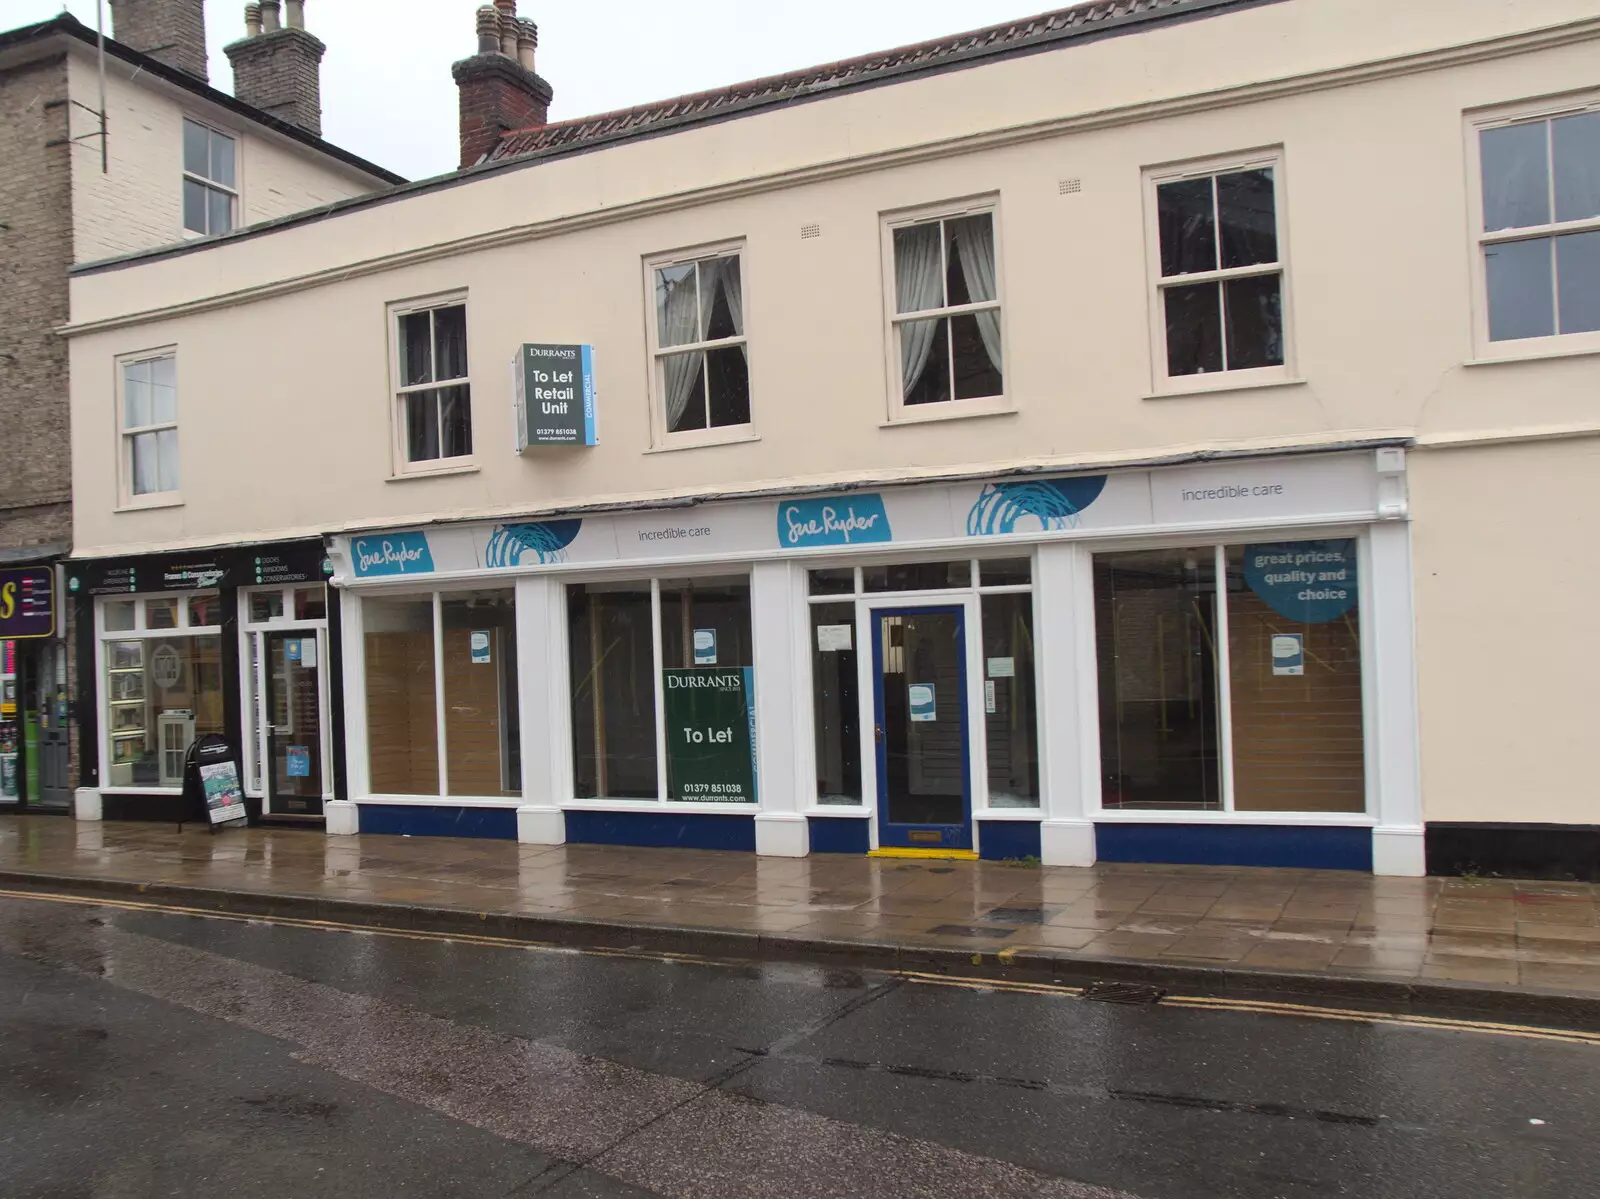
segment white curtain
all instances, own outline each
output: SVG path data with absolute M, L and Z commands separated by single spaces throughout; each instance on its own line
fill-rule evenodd
M 996 263 L 992 226 L 987 216 L 960 221 L 955 234 L 955 242 L 972 301 L 991 300 L 997 296 Z M 996 372 L 1001 372 L 1000 311 L 996 308 L 974 313 L 987 355 Z
M 692 343 L 701 339 L 698 293 L 696 273 L 692 271 L 671 285 L 663 302 L 660 337 L 663 349 L 676 345 Z M 663 366 L 667 424 L 669 430 L 676 428 L 690 401 L 703 359 L 703 353 L 695 352 L 663 357 Z
M 894 240 L 896 281 L 897 313 L 907 313 L 943 307 L 941 268 L 940 223 L 936 223 L 898 230 Z M 933 339 L 940 325 L 937 320 L 904 323 L 900 324 L 903 395 L 909 395 L 919 380 L 929 360 Z
M 701 333 L 702 338 L 708 335 L 711 315 L 715 304 L 716 289 L 720 287 L 729 310 L 736 335 L 744 335 L 742 292 L 742 280 L 739 257 L 734 256 L 709 261 L 701 264 L 701 279 L 708 298 L 703 311 L 704 328 Z M 740 345 L 748 361 L 748 342 Z

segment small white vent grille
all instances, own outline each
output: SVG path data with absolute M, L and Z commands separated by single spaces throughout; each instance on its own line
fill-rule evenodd
M 822 232 L 820 224 L 813 223 L 801 225 L 800 236 L 802 240 L 809 239 L 819 238 Z
M 1059 179 L 1058 186 L 1058 192 L 1062 195 L 1068 195 L 1079 194 L 1082 190 L 1082 180 L 1078 178 Z

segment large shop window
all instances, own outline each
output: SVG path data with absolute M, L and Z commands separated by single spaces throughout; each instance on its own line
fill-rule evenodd
M 181 788 L 186 751 L 197 736 L 224 732 L 220 613 L 215 593 L 159 596 L 101 601 L 100 630 L 105 711 L 105 785 L 109 788 Z
M 376 597 L 363 600 L 370 789 L 373 794 L 507 798 L 520 796 L 522 790 L 514 592 L 499 590 L 398 598 Z
M 755 803 L 753 668 L 749 582 L 745 576 L 576 584 L 567 588 L 575 798 L 730 803 Z
M 1094 573 L 1104 807 L 1108 809 L 1360 813 L 1366 808 L 1357 542 L 1347 539 L 1188 548 L 1096 555 Z

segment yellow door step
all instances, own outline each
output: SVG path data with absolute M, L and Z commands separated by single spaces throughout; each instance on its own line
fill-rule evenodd
M 868 856 L 880 858 L 923 859 L 935 859 L 977 861 L 979 856 L 976 851 L 959 849 L 908 847 L 884 847 L 869 851 Z

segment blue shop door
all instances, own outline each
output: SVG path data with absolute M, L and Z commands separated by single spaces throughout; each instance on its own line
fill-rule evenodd
M 972 834 L 964 609 L 958 606 L 874 610 L 872 614 L 879 833 L 879 847 L 933 850 L 972 850 Z

